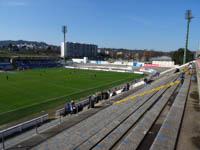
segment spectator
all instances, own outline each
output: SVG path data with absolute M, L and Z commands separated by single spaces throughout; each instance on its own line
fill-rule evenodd
M 180 72 L 179 68 L 176 68 L 175 72 L 174 73 Z
M 115 89 L 112 94 L 112 96 L 113 96 L 117 95 Z
M 147 78 L 144 78 L 144 86 L 148 85 L 147 84 Z
M 127 91 L 128 91 L 130 87 L 129 83 L 127 83 Z
M 184 81 L 185 76 L 185 72 L 181 72 L 181 84 L 179 85 L 182 85 Z
M 71 113 L 74 114 L 76 113 L 76 109 L 75 102 L 73 101 L 71 101 Z
M 102 98 L 101 94 L 102 95 L 101 93 L 103 92 L 97 92 L 96 95 L 96 101 L 98 104 L 99 100 L 103 99 Z
M 79 112 L 83 110 L 83 105 L 80 103 L 77 107 L 77 112 Z
M 101 92 L 101 99 L 99 100 L 103 100 L 103 92 Z
M 83 109 L 83 104 L 81 102 L 79 105 L 79 111 L 82 111 Z
M 94 108 L 94 97 L 93 96 L 89 96 L 89 103 L 88 110 L 90 108 Z
M 124 86 L 122 90 L 122 92 L 126 91 L 126 87 Z
M 188 69 L 192 69 L 192 63 L 189 63 Z
M 188 67 L 190 75 L 191 74 L 193 73 L 193 63 L 191 62 Z
M 110 94 L 110 90 L 107 90 L 105 93 L 105 99 L 108 99 Z
M 107 99 L 107 92 L 105 91 L 103 92 L 102 93 L 102 99 Z
M 69 103 L 67 103 L 65 109 L 65 114 L 67 114 L 71 112 L 71 107 Z

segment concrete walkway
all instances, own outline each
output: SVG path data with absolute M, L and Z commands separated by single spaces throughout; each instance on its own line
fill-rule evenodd
M 189 91 L 186 107 L 181 129 L 180 132 L 179 139 L 177 145 L 177 150 L 200 150 L 200 107 L 198 99 L 197 82 L 197 80 L 194 80 L 195 81 L 191 81 L 191 85 Z M 196 77 L 194 78 L 196 79 Z

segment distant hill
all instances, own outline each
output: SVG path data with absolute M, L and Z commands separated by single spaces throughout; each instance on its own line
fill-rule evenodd
M 0 41 L 0 46 L 8 46 L 10 44 L 16 44 L 14 45 L 23 44 L 32 45 L 39 46 L 43 46 L 41 47 L 46 46 L 50 46 L 44 42 L 31 41 L 19 40 L 15 41 L 11 40 L 6 40 L 4 41 Z

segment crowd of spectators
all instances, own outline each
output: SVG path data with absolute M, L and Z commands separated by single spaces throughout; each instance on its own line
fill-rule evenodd
M 8 70 L 12 70 L 13 68 L 12 64 L 10 63 L 10 59 L 8 58 L 1 58 L 0 56 L 0 70 L 4 70 L 7 71 Z
M 65 111 L 62 115 L 66 116 L 64 115 L 71 114 L 75 114 L 83 110 L 84 106 L 88 105 L 87 106 L 87 109 L 94 108 L 95 108 L 95 103 L 96 105 L 99 101 L 104 100 L 110 99 L 109 98 L 117 95 L 117 91 L 119 91 L 123 92 L 128 91 L 130 90 L 130 86 L 133 84 L 137 83 L 140 80 L 135 80 L 129 83 L 127 83 L 123 86 L 122 86 L 115 88 L 106 90 L 101 92 L 96 92 L 98 93 L 89 96 L 87 101 L 86 105 L 82 103 L 77 103 L 76 105 L 74 101 L 69 102 L 71 103 L 66 103 L 65 107 Z
M 144 85 L 148 84 L 151 79 L 152 81 L 153 77 L 156 77 L 160 75 L 160 73 L 159 72 L 155 72 L 155 73 L 148 76 L 143 79 L 137 79 L 123 85 L 124 86 L 119 86 L 111 89 L 105 90 L 89 96 L 87 100 L 83 102 L 81 102 L 77 104 L 76 105 L 74 101 L 71 101 L 71 103 L 68 103 L 66 104 L 64 113 L 60 115 L 64 115 L 64 116 L 68 114 L 75 114 L 83 110 L 83 109 L 86 105 L 88 109 L 93 108 L 95 108 L 95 104 L 102 100 L 106 100 L 110 98 L 111 97 L 118 95 L 118 94 L 123 92 L 128 91 L 131 89 L 131 86 L 136 84 L 140 82 L 140 81 L 144 81 Z
M 17 70 L 32 69 L 47 68 L 57 67 L 61 67 L 61 64 L 56 61 L 50 60 L 17 60 L 11 63 L 9 62 L 1 62 L 0 60 L 0 70 L 6 70 L 4 71 L 8 70 L 19 69 Z

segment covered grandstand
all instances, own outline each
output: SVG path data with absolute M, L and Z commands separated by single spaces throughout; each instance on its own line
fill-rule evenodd
M 8 57 L 0 57 L 0 70 L 12 70 L 13 68 L 12 64 L 10 62 L 11 59 Z
M 60 59 L 56 57 L 1 57 L 0 60 L 0 70 L 5 70 L 20 69 L 18 70 L 25 69 L 33 69 L 46 68 L 59 67 L 61 66 L 58 60 Z

